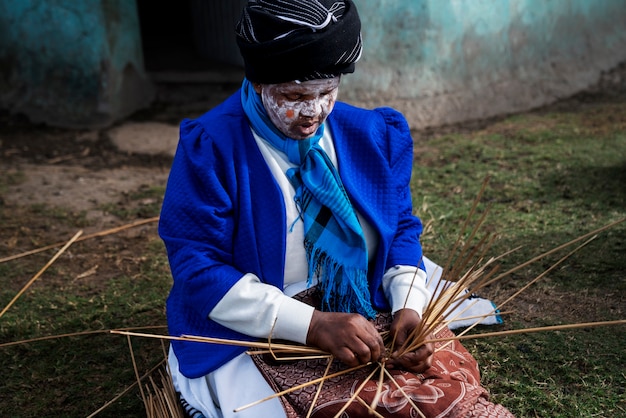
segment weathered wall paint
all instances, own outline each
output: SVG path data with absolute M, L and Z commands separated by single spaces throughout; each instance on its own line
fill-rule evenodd
M 0 0 L 0 107 L 9 109 L 13 112 L 26 114 L 31 120 L 56 125 L 76 127 L 104 126 L 146 105 L 151 99 L 153 93 L 144 73 L 138 18 L 135 1 L 117 0 Z
M 434 126 L 526 110 L 572 95 L 597 81 L 601 73 L 626 60 L 626 0 L 355 0 L 363 20 L 364 53 L 355 74 L 345 77 L 342 86 L 343 99 L 356 101 L 369 107 L 391 105 L 405 112 L 415 127 Z
M 626 60 L 626 0 L 355 0 L 363 20 L 364 54 L 355 74 L 345 77 L 340 92 L 341 98 L 369 107 L 388 105 L 403 111 L 416 128 L 434 126 L 526 110 L 572 95 L 597 81 L 601 73 Z M 109 124 L 146 105 L 152 96 L 144 73 L 138 17 L 135 0 L 0 0 L 0 107 L 25 114 L 35 121 L 64 126 L 101 126 Z

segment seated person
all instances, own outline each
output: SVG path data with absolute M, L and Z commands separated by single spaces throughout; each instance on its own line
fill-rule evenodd
M 197 119 L 182 121 L 179 142 L 164 198 L 159 231 L 166 246 L 174 282 L 166 304 L 170 335 L 198 335 L 236 340 L 281 339 L 317 347 L 332 355 L 338 368 L 381 362 L 412 388 L 411 397 L 425 416 L 513 416 L 502 406 L 489 403 L 487 392 L 480 386 L 476 362 L 458 342 L 436 353 L 434 344 L 426 344 L 411 353 L 387 352 L 379 327 L 390 329 L 399 348 L 421 321 L 421 314 L 430 297 L 419 238 L 423 225 L 412 213 L 410 185 L 413 143 L 405 117 L 388 107 L 369 111 L 336 101 L 342 75 L 353 72 L 362 50 L 359 15 L 352 0 L 261 0 L 248 3 L 237 26 L 237 39 L 246 68 L 242 88 L 224 102 Z M 172 340 L 169 361 L 174 385 L 188 409 L 208 417 L 264 417 L 305 416 L 313 400 L 303 395 L 275 397 L 240 411 L 233 410 L 276 393 L 291 381 L 279 378 L 287 372 L 302 376 L 302 361 L 274 366 L 246 353 L 246 347 Z M 312 416 L 331 416 L 346 403 L 356 375 L 347 374 L 342 384 L 326 383 Z M 384 416 L 415 416 L 404 396 L 394 397 L 395 387 L 379 400 L 377 411 Z M 351 402 L 349 417 L 368 413 L 359 402 Z M 446 354 L 445 365 L 437 359 Z

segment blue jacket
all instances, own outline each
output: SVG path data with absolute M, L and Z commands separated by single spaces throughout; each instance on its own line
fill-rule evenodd
M 254 273 L 264 282 L 283 289 L 286 226 L 284 202 L 278 186 L 253 138 L 237 92 L 223 103 L 195 120 L 183 120 L 180 129 L 180 139 L 169 177 L 161 214 L 159 233 L 166 246 L 174 282 L 167 303 L 168 328 L 171 335 L 200 335 L 241 340 L 251 339 L 216 323 L 208 318 L 209 313 L 234 284 L 246 273 Z M 378 232 L 380 241 L 374 264 L 368 274 L 373 306 L 379 310 L 388 310 L 389 306 L 382 290 L 382 277 L 385 270 L 395 265 L 419 265 L 422 254 L 419 238 L 422 228 L 420 220 L 412 214 L 412 204 L 409 186 L 412 168 L 413 144 L 408 125 L 402 114 L 389 108 L 366 110 L 338 102 L 326 121 L 333 135 L 341 179 L 355 207 Z M 226 345 L 172 341 L 182 373 L 190 378 L 200 377 L 212 371 L 242 352 L 245 348 Z

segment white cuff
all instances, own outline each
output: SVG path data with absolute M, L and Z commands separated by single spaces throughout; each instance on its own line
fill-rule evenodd
M 413 266 L 398 265 L 391 268 L 383 275 L 383 289 L 391 306 L 392 314 L 405 307 L 416 311 L 421 315 L 431 297 L 430 293 L 426 287 L 426 282 L 427 276 L 425 271 Z
M 276 322 L 273 333 L 272 338 L 283 339 L 303 344 L 306 344 L 306 339 L 308 332 L 310 323 L 315 309 L 311 306 L 287 296 L 286 295 L 280 306 Z
M 287 296 L 279 289 L 271 285 L 262 283 L 255 274 L 245 274 L 224 296 L 216 305 L 210 313 L 209 318 L 226 327 L 244 334 L 260 338 L 273 337 L 298 342 L 305 343 L 314 308 Z

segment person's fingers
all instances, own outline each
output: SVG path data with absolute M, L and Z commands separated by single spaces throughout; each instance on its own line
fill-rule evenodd
M 400 369 L 410 371 L 416 373 L 420 373 L 426 370 L 429 366 L 425 361 L 418 358 L 416 358 L 414 354 L 405 354 L 404 356 L 397 358 L 388 360 L 386 364 L 388 369 Z
M 394 349 L 398 349 L 402 347 L 410 336 L 419 325 L 421 322 L 421 318 L 417 311 L 405 308 L 396 312 L 390 330 L 394 340 Z
M 349 365 L 363 364 L 372 361 L 377 361 L 381 358 L 384 351 L 384 341 L 373 324 L 362 316 L 357 314 L 337 313 L 332 313 L 315 311 L 307 335 L 307 343 L 321 348 L 331 353 L 339 360 Z
M 346 365 L 350 367 L 354 367 L 360 364 L 362 364 L 357 353 L 356 353 L 351 349 L 347 347 L 342 348 L 337 350 L 334 356 L 340 361 Z
M 390 369 L 399 368 L 417 373 L 423 372 L 432 366 L 434 348 L 432 344 L 425 344 L 413 352 L 401 353 L 398 351 L 394 352 L 386 363 L 386 366 Z
M 369 359 L 365 362 L 370 361 L 376 361 L 380 360 L 385 350 L 383 339 L 373 325 L 372 325 L 370 333 L 365 335 L 360 338 L 368 348 L 369 354 Z
M 361 364 L 373 361 L 377 361 L 381 358 L 384 351 L 384 342 L 380 334 L 372 322 L 369 321 L 360 315 L 352 315 L 348 318 L 350 323 L 345 325 L 350 329 L 351 338 L 346 344 L 356 355 Z
M 368 344 L 362 341 L 356 342 L 352 345 L 351 344 L 350 350 L 354 353 L 355 357 L 361 365 L 369 362 L 374 362 L 378 361 L 382 359 L 382 355 L 384 351 L 384 345 L 380 344 L 377 340 L 370 340 Z

